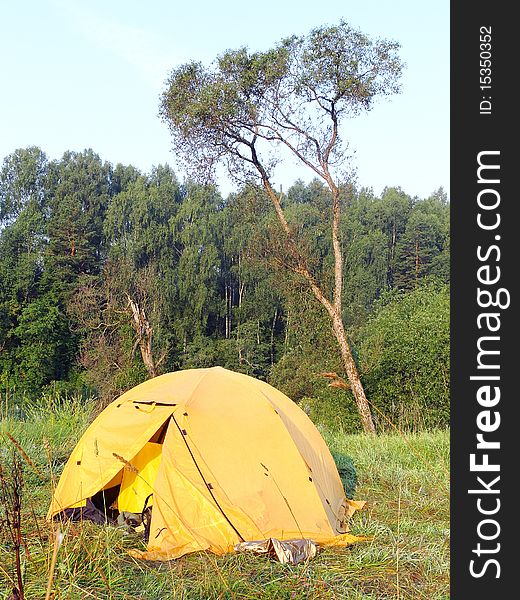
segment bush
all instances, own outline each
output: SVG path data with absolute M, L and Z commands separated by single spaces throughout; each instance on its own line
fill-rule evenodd
M 304 410 L 313 422 L 322 432 L 325 431 L 333 433 L 340 432 L 347 434 L 357 433 L 361 431 L 360 418 L 352 394 L 336 388 L 328 388 L 325 384 L 321 384 L 322 389 L 317 391 L 317 395 L 311 398 L 307 397 L 302 399 L 299 406 Z
M 358 345 L 365 389 L 368 398 L 399 427 L 410 430 L 447 427 L 449 423 L 449 370 L 450 366 L 449 311 L 449 291 L 447 286 L 431 282 L 410 292 L 393 292 L 385 296 L 379 303 L 373 315 L 361 332 Z M 380 427 L 384 428 L 388 425 L 376 412 Z

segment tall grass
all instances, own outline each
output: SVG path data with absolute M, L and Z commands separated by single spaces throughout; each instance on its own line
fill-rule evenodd
M 370 540 L 344 549 L 324 549 L 310 562 L 293 566 L 280 564 L 270 559 L 242 554 L 233 554 L 221 557 L 199 552 L 165 564 L 134 560 L 126 550 L 144 545 L 140 537 L 115 527 L 101 527 L 88 523 L 69 523 L 59 530 L 44 520 L 54 484 L 76 442 L 94 415 L 96 401 L 50 394 L 35 405 L 24 406 L 23 413 L 11 413 L 0 420 L 0 433 L 9 433 L 23 449 L 33 466 L 24 461 L 25 488 L 22 507 L 25 548 L 21 555 L 25 598 L 45 600 L 48 585 L 52 591 L 50 598 L 69 600 L 88 598 L 142 600 L 270 599 L 274 600 L 333 599 L 441 599 L 449 597 L 449 483 L 446 471 L 449 463 L 449 432 L 415 434 L 407 437 L 421 457 L 419 461 L 405 441 L 398 435 L 365 436 L 361 435 L 325 434 L 347 488 L 356 498 L 368 500 L 365 510 L 356 513 L 351 524 L 353 533 L 370 536 Z M 7 599 L 16 580 L 13 548 L 0 526 L 0 599 Z M 8 438 L 4 435 L 0 446 L 0 460 L 5 460 L 10 451 Z M 53 552 L 57 545 L 56 534 L 62 540 L 56 553 L 55 565 L 51 568 Z

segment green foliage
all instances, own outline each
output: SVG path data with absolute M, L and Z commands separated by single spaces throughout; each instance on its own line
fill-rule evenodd
M 65 378 L 72 358 L 66 319 L 61 308 L 54 298 L 47 296 L 43 296 L 24 306 L 20 314 L 17 326 L 13 331 L 19 343 L 14 354 L 14 364 L 12 372 L 20 390 L 26 392 L 32 396 L 36 396 L 48 382 Z
M 141 354 L 129 298 L 143 310 L 152 332 L 151 355 L 158 372 L 186 368 L 220 365 L 270 381 L 302 406 L 324 430 L 358 431 L 355 403 L 349 391 L 331 388 L 321 372 L 343 372 L 326 314 L 299 279 L 286 271 L 284 263 L 291 260 L 285 243 L 273 244 L 280 230 L 263 192 L 249 184 L 224 200 L 215 187 L 190 181 L 180 184 L 170 166 L 158 166 L 145 175 L 129 165 L 113 167 L 91 151 L 68 153 L 60 160 L 49 163 L 42 152 L 31 147 L 6 158 L 0 181 L 3 221 L 0 230 L 0 392 L 15 389 L 20 398 L 35 398 L 42 390 L 59 389 L 66 393 L 91 387 L 105 402 L 150 376 Z M 366 354 L 372 329 L 365 330 L 376 300 L 397 286 L 412 291 L 428 277 L 445 283 L 449 277 L 449 205 L 441 189 L 425 200 L 413 199 L 398 188 L 387 188 L 379 198 L 367 189 L 340 188 L 343 207 L 341 234 L 345 250 L 344 316 L 355 357 L 363 341 L 362 366 L 376 354 Z M 330 290 L 333 258 L 330 230 L 330 190 L 317 179 L 306 184 L 298 180 L 281 198 L 295 237 L 309 258 L 309 265 L 326 290 Z M 380 405 L 381 390 L 389 385 L 408 387 L 413 380 L 386 366 L 367 371 L 364 379 Z M 416 427 L 439 422 L 437 400 L 416 418 L 406 409 L 407 418 Z M 409 396 L 392 394 L 394 405 L 389 414 L 402 419 L 404 406 L 411 406 Z M 412 234 L 419 236 L 421 252 L 419 277 L 415 270 Z M 440 308 L 447 322 L 447 303 Z M 390 305 L 401 296 L 389 296 Z M 387 352 L 394 352 L 390 337 Z M 430 327 L 426 320 L 416 327 Z
M 0 230 L 0 300 L 5 301 L 10 300 L 18 305 L 27 301 L 37 294 L 38 286 L 42 273 L 42 253 L 45 246 L 45 216 L 39 203 L 30 197 L 26 203 L 21 206 L 16 217 L 5 224 Z
M 346 206 L 343 233 L 345 244 L 345 309 L 348 323 L 357 328 L 362 325 L 370 313 L 373 301 L 395 285 L 399 249 L 414 205 L 414 200 L 399 188 L 386 188 L 380 198 L 375 197 L 371 191 L 364 189 L 354 196 Z M 423 276 L 422 270 L 418 277 Z
M 359 432 L 360 426 L 359 417 L 353 396 L 348 392 L 327 386 L 330 381 L 320 374 L 334 372 L 341 373 L 341 362 L 337 348 L 330 334 L 330 326 L 322 308 L 315 303 L 308 291 L 296 287 L 285 292 L 286 323 L 286 342 L 280 349 L 281 356 L 270 371 L 269 382 L 297 402 L 321 430 L 342 431 L 349 433 Z
M 346 393 L 342 390 L 326 388 L 324 383 L 320 385 L 320 382 L 315 382 L 313 391 L 314 397 L 303 398 L 300 404 L 301 408 L 305 411 L 314 423 L 319 427 L 321 431 L 343 432 L 350 434 L 360 432 L 359 417 L 356 408 L 354 398 L 350 393 Z
M 48 163 L 46 155 L 37 147 L 30 147 L 26 149 L 18 149 L 4 159 L 0 174 L 0 225 L 10 224 L 31 204 L 40 211 L 44 210 L 46 203 L 46 188 Z
M 251 53 L 245 48 L 225 52 L 209 67 L 193 62 L 182 65 L 172 71 L 162 98 L 160 114 L 170 129 L 178 159 L 183 160 L 193 175 L 212 176 L 217 162 L 224 161 L 232 174 L 243 180 L 249 176 L 265 178 L 271 162 L 273 145 L 284 143 L 304 163 L 323 176 L 323 166 L 341 155 L 341 143 L 337 137 L 329 145 L 329 140 L 340 119 L 369 109 L 376 98 L 398 92 L 402 65 L 397 54 L 399 45 L 385 40 L 372 40 L 342 20 L 338 25 L 314 28 L 307 36 L 293 36 L 282 40 L 274 47 L 264 52 Z
M 364 385 L 372 402 L 399 427 L 407 429 L 445 427 L 449 426 L 449 362 L 450 358 L 449 321 L 449 287 L 427 283 L 408 293 L 394 292 L 383 298 L 360 334 L 359 351 L 362 367 Z M 389 425 L 379 416 L 379 426 L 384 429 Z
M 430 198 L 422 201 L 415 202 L 407 220 L 405 230 L 397 245 L 396 252 L 396 273 L 394 278 L 397 286 L 402 289 L 412 289 L 417 286 L 421 278 L 433 275 L 446 282 L 449 276 L 449 214 L 445 195 L 441 189 Z
M 237 357 L 236 340 L 231 338 L 227 339 L 217 339 L 206 336 L 195 336 L 186 346 L 183 358 L 183 368 L 206 368 L 214 366 L 220 366 L 231 369 L 238 370 L 237 365 L 238 361 Z
M 218 294 L 220 257 L 217 243 L 218 219 L 222 200 L 216 189 L 211 186 L 200 186 L 189 182 L 185 189 L 185 196 L 174 223 L 174 233 L 179 252 L 176 280 L 177 286 L 177 300 L 181 306 L 190 305 L 190 311 L 184 311 L 180 321 L 182 336 L 194 337 L 205 333 L 211 315 L 216 313 L 220 310 Z
M 81 275 L 97 275 L 106 251 L 103 234 L 103 224 L 111 193 L 111 165 L 105 163 L 91 150 L 86 150 L 82 153 L 66 152 L 60 161 L 54 161 L 50 167 L 49 174 L 51 198 L 49 202 L 50 210 L 47 226 L 48 241 L 45 254 L 47 266 L 44 283 L 49 289 L 55 289 L 56 293 L 73 292 L 76 280 Z
M 174 231 L 174 222 L 183 198 L 183 193 L 173 171 L 168 166 L 158 166 L 147 176 L 135 173 L 124 189 L 113 197 L 108 208 L 103 232 L 109 246 L 108 257 L 103 265 L 101 278 L 93 297 L 101 297 L 104 313 L 99 322 L 109 324 L 96 331 L 98 324 L 88 323 L 83 347 L 95 372 L 96 384 L 103 396 L 108 398 L 103 390 L 108 388 L 125 389 L 130 381 L 146 378 L 146 371 L 138 351 L 139 335 L 129 306 L 131 301 L 141 310 L 153 331 L 151 342 L 151 359 L 157 364 L 162 357 L 161 369 L 172 365 L 166 359 L 168 353 L 173 354 L 176 329 L 173 325 L 177 313 L 176 280 L 179 247 Z M 111 357 L 115 351 L 118 357 L 117 365 Z M 114 388 L 110 385 L 115 378 L 119 384 Z

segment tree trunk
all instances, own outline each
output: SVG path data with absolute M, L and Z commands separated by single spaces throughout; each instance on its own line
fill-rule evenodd
M 231 295 L 230 286 L 226 281 L 225 286 L 225 303 L 226 307 L 225 322 L 225 339 L 230 339 L 231 323 Z
M 275 330 L 278 314 L 278 307 L 275 307 L 274 317 L 273 318 L 271 328 L 270 344 L 271 366 L 275 365 L 274 364 L 274 340 Z
M 157 368 L 153 357 L 152 348 L 152 340 L 153 330 L 145 312 L 144 308 L 141 307 L 127 295 L 128 303 L 132 314 L 134 331 L 135 331 L 143 362 L 148 372 L 150 378 L 157 377 Z
M 359 375 L 347 338 L 342 319 L 340 315 L 335 315 L 332 319 L 332 328 L 340 349 L 343 366 L 347 375 L 351 390 L 354 396 L 362 424 L 364 432 L 368 434 L 375 434 L 375 428 L 370 409 Z
M 368 434 L 375 434 L 375 427 L 366 396 L 354 361 L 346 334 L 342 318 L 343 259 L 340 238 L 341 207 L 340 192 L 329 173 L 325 158 L 322 164 L 325 179 L 331 192 L 333 200 L 332 207 L 332 224 L 331 229 L 334 258 L 334 283 L 332 302 L 327 296 L 309 268 L 307 261 L 297 244 L 287 220 L 279 198 L 273 189 L 267 173 L 259 161 L 255 149 L 252 145 L 252 162 L 260 173 L 263 185 L 274 207 L 276 215 L 285 234 L 288 244 L 288 248 L 296 262 L 297 266 L 292 268 L 294 272 L 301 276 L 305 279 L 316 298 L 326 310 L 330 316 L 333 333 L 338 343 L 343 365 L 348 378 L 351 390 L 354 396 L 364 432 Z M 336 135 L 335 129 L 329 148 L 332 148 Z
M 419 278 L 420 265 L 419 246 L 419 242 L 420 241 L 416 240 L 415 247 L 415 284 L 417 288 L 417 286 Z

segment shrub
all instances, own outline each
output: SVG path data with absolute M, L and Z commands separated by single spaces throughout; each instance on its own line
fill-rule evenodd
M 410 292 L 393 292 L 385 296 L 379 303 L 373 315 L 361 332 L 358 346 L 363 375 L 363 381 L 368 398 L 399 427 L 410 430 L 447 427 L 449 423 L 449 353 L 450 349 L 449 330 L 449 291 L 447 286 L 431 282 Z M 376 413 L 380 426 L 386 427 L 385 421 Z

